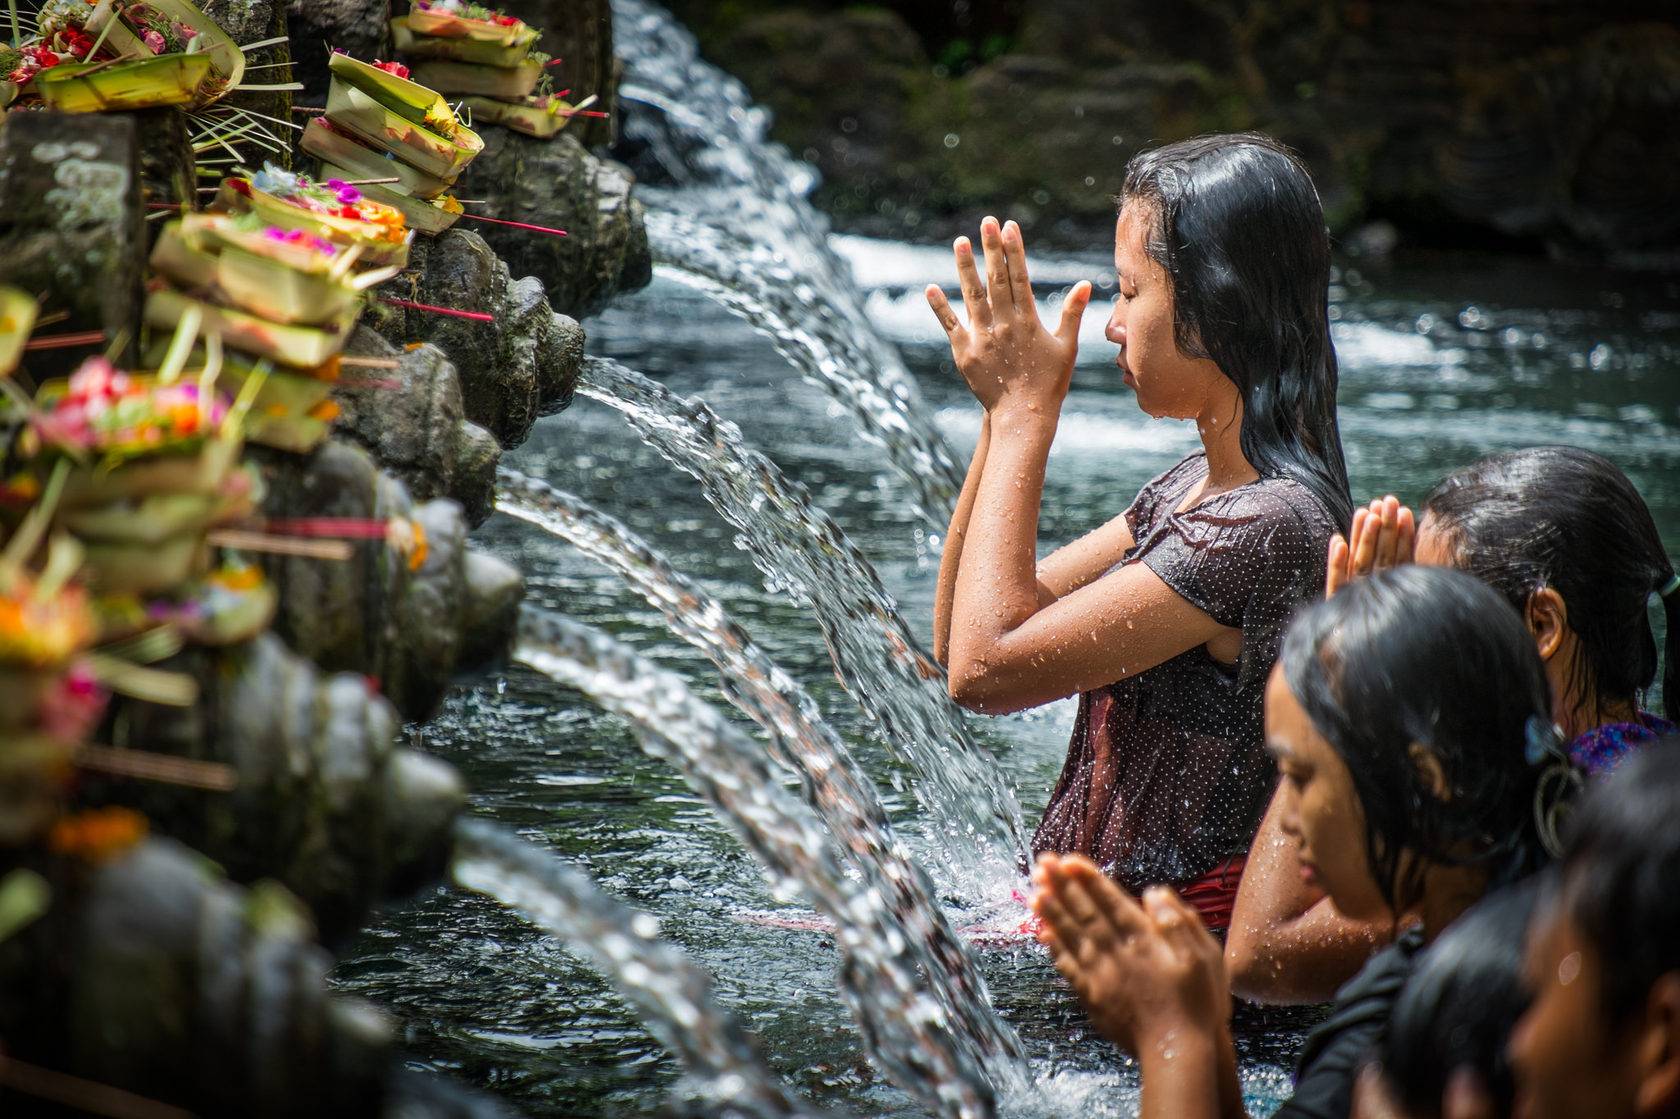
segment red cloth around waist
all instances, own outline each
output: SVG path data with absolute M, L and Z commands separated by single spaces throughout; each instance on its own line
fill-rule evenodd
M 1212 931 L 1226 931 L 1230 926 L 1236 894 L 1246 860 L 1246 853 L 1229 857 L 1200 877 L 1178 888 L 1179 895 L 1198 911 L 1206 927 Z

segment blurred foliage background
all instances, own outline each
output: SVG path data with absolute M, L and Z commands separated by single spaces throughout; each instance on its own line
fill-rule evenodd
M 1671 0 L 1183 0 L 1168 5 L 1140 0 L 905 0 L 860 5 L 820 0 L 672 0 L 671 7 L 699 36 L 704 54 L 739 77 L 777 116 L 773 135 L 824 173 L 817 200 L 845 229 L 931 239 L 995 210 L 1020 218 L 1041 241 L 1084 245 L 1108 233 L 1124 163 L 1139 148 L 1205 131 L 1261 129 L 1292 144 L 1311 163 L 1334 228 L 1345 235 L 1436 245 L 1543 247 L 1572 256 L 1670 262 L 1680 249 L 1680 7 Z

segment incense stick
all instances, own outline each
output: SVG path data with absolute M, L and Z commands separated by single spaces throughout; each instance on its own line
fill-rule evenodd
M 76 766 L 118 776 L 157 781 L 211 791 L 230 792 L 238 783 L 235 771 L 230 765 L 161 754 L 149 751 L 84 743 L 75 749 L 71 760 Z
M 483 322 L 495 322 L 494 316 L 487 313 L 461 310 L 416 302 L 392 297 L 381 297 L 381 302 L 395 306 Z
M 306 540 L 239 529 L 223 529 L 210 532 L 206 538 L 210 545 L 241 550 L 341 562 L 347 561 L 353 557 L 353 550 L 347 542 L 340 540 Z

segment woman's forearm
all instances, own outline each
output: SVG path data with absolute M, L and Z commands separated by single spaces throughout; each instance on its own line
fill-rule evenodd
M 941 665 L 947 664 L 952 607 L 965 536 L 985 465 L 990 439 L 990 414 L 983 412 L 979 436 L 963 486 L 949 524 L 940 563 L 934 606 L 933 654 Z
M 1231 1119 L 1242 1114 L 1239 1088 L 1234 1104 L 1227 1098 L 1226 1069 L 1235 1069 L 1234 1051 L 1228 1036 L 1211 1036 L 1201 1031 L 1188 1030 L 1157 1043 L 1142 1045 L 1138 1054 L 1141 1086 L 1140 1119 Z
M 1040 604 L 1036 567 L 1036 538 L 1046 463 L 1057 425 L 1057 410 L 1015 406 L 993 412 L 986 466 L 980 479 L 966 531 L 985 545 L 969 550 L 957 573 L 949 629 L 950 662 L 954 677 L 965 672 L 983 672 L 987 656 L 997 642 L 1036 613 Z

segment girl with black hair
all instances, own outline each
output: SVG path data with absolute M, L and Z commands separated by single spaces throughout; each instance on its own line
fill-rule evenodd
M 1524 968 L 1532 1001 L 1513 1032 L 1508 1049 L 1517 1085 L 1518 1111 L 1529 1119 L 1680 1119 L 1680 889 L 1680 828 L 1680 739 L 1669 738 L 1650 745 L 1587 793 L 1571 826 L 1556 885 L 1537 918 L 1526 946 Z M 1491 1108 L 1462 1112 L 1492 1118 Z
M 1495 588 L 1521 614 L 1543 659 L 1552 693 L 1552 719 L 1566 736 L 1571 759 L 1586 774 L 1602 773 L 1638 746 L 1675 730 L 1680 705 L 1680 585 L 1649 510 L 1626 475 L 1603 455 L 1570 446 L 1544 446 L 1492 455 L 1448 475 L 1425 498 L 1421 523 L 1391 495 L 1355 512 L 1349 536 L 1331 542 L 1327 593 L 1367 573 L 1412 561 L 1464 569 Z M 1256 836 L 1235 905 L 1226 957 L 1235 990 L 1244 997 L 1267 1002 L 1308 1002 L 1326 999 L 1386 937 L 1383 925 L 1346 922 L 1301 885 L 1289 844 L 1280 842 L 1273 805 Z M 1667 636 L 1662 671 L 1665 719 L 1644 708 L 1644 695 L 1658 677 L 1658 651 L 1647 612 L 1653 596 L 1665 612 Z
M 1329 245 L 1319 200 L 1305 169 L 1287 150 L 1263 136 L 1202 137 L 1141 154 L 1128 165 L 1115 238 L 1119 294 L 1106 332 L 1140 407 L 1150 415 L 1195 420 L 1203 448 L 1146 485 L 1123 515 L 1037 562 L 1036 536 L 1046 460 L 1072 374 L 1079 322 L 1092 291 L 1084 282 L 1070 292 L 1054 333 L 1039 322 L 1018 226 L 983 221 L 984 282 L 966 237 L 954 246 L 968 322 L 962 323 L 936 285 L 926 293 L 949 337 L 957 367 L 985 411 L 981 434 L 946 540 L 935 604 L 935 655 L 948 666 L 951 695 L 966 707 L 990 713 L 1013 711 L 1079 693 L 1079 711 L 1067 762 L 1033 842 L 1034 850 L 1088 853 L 1128 886 L 1168 881 L 1193 898 L 1212 923 L 1222 924 L 1272 780 L 1261 746 L 1260 697 L 1289 613 L 1322 585 L 1326 543 L 1352 512 L 1335 413 L 1337 368 L 1328 328 Z
M 1532 873 L 1547 861 L 1543 838 L 1554 817 L 1552 770 L 1566 764 L 1555 741 L 1547 743 L 1550 695 L 1534 643 L 1518 618 L 1486 584 L 1450 570 L 1416 567 L 1378 574 L 1309 609 L 1290 626 L 1265 693 L 1266 742 L 1282 772 L 1283 828 L 1308 879 L 1323 889 L 1338 911 L 1357 920 L 1392 920 L 1398 936 L 1341 989 L 1327 1019 L 1309 1034 L 1301 1054 L 1294 1097 L 1275 1114 L 1283 1119 L 1347 1116 L 1358 1069 L 1383 1028 L 1421 950 L 1488 891 Z M 1098 1028 L 1140 1059 L 1144 1119 L 1241 1114 L 1229 1028 L 1230 996 L 1219 946 L 1184 902 L 1167 890 L 1150 890 L 1139 904 L 1082 858 L 1045 855 L 1035 870 L 1035 908 L 1045 922 L 1042 937 Z M 1532 742 L 1545 747 L 1531 763 Z

